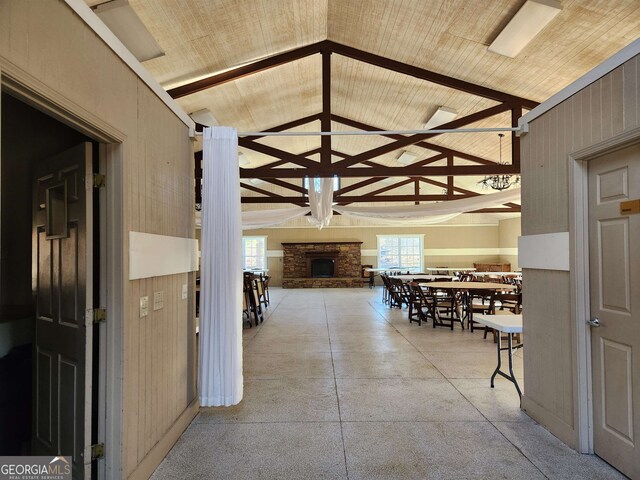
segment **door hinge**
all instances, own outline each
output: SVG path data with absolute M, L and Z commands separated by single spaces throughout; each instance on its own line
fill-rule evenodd
M 91 458 L 93 459 L 104 458 L 105 454 L 105 444 L 103 443 L 99 443 L 91 445 Z
M 93 187 L 96 188 L 102 188 L 106 186 L 106 176 L 103 174 L 93 174 Z
M 106 309 L 102 308 L 96 308 L 98 309 L 93 309 L 93 323 L 96 324 L 100 323 L 105 322 L 107 318 Z

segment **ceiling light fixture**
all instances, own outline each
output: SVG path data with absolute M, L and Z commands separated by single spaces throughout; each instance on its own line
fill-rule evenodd
M 500 191 L 507 189 L 512 186 L 520 183 L 520 176 L 518 175 L 504 174 L 506 175 L 495 175 L 486 177 L 478 183 L 485 189 L 489 188 Z M 505 135 L 500 133 L 499 135 L 499 164 L 503 164 L 502 159 L 502 139 Z
M 527 0 L 491 44 L 488 48 L 488 51 L 513 58 L 517 56 L 543 29 L 562 9 L 560 2 L 556 0 Z
M 250 162 L 247 158 L 242 152 L 238 152 L 238 156 L 239 166 L 245 166 L 249 164 L 250 164 Z
M 399 158 L 398 156 L 397 162 L 404 165 L 409 165 L 413 163 L 416 160 L 417 156 L 416 154 L 407 151 L 403 151 Z
M 202 109 L 189 114 L 193 121 L 206 127 L 219 126 L 219 123 L 216 118 L 209 109 Z
M 129 4 L 127 0 L 115 0 L 103 3 L 92 8 L 96 14 L 112 32 L 136 58 L 138 61 L 142 62 L 163 56 L 165 53 Z
M 264 180 L 258 178 L 254 178 L 250 180 L 250 183 L 254 185 L 255 186 L 261 185 L 261 184 L 265 183 Z
M 442 125 L 451 121 L 457 117 L 458 113 L 456 110 L 452 109 L 442 106 L 440 106 L 425 124 L 424 127 L 426 129 L 432 129 L 440 125 Z

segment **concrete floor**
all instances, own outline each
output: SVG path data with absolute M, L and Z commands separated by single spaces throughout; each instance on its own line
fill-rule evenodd
M 490 389 L 489 378 L 496 364 L 496 350 L 492 339 L 482 340 L 482 333 L 413 324 L 408 323 L 406 310 L 390 309 L 380 302 L 380 289 L 281 290 L 273 288 L 265 322 L 260 327 L 244 330 L 244 400 L 236 407 L 203 409 L 153 475 L 152 479 L 318 479 L 322 478 L 375 479 L 610 479 L 625 478 L 597 457 L 577 454 L 522 412 L 514 385 L 498 378 L 495 389 Z M 516 354 L 515 374 L 522 377 L 522 350 Z

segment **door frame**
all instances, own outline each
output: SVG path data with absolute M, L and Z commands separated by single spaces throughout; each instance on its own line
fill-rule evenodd
M 98 441 L 105 443 L 106 457 L 98 462 L 98 479 L 119 478 L 122 472 L 122 425 L 123 315 L 123 306 L 117 299 L 124 299 L 123 262 L 123 144 L 126 140 L 126 135 L 108 123 L 63 96 L 20 68 L 0 57 L 0 84 L 3 90 L 40 111 L 67 125 L 99 143 L 99 173 L 107 175 L 106 187 L 100 191 L 100 242 L 100 306 L 107 309 L 108 321 L 99 325 L 99 378 L 94 388 L 100 388 L 98 411 L 95 416 L 98 423 Z M 85 412 L 85 431 L 90 427 L 91 412 Z M 88 351 L 91 352 L 91 345 L 87 345 Z M 87 335 L 88 343 L 92 335 Z
M 591 359 L 591 329 L 586 322 L 590 317 L 589 243 L 588 172 L 589 161 L 618 150 L 640 143 L 640 128 L 635 128 L 569 154 L 568 159 L 570 259 L 570 273 L 571 309 L 572 323 L 575 329 L 576 354 L 575 361 L 576 410 L 577 450 L 581 453 L 594 454 L 593 425 L 593 394 Z

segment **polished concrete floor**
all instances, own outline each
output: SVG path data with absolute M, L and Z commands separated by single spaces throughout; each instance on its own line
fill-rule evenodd
M 489 378 L 496 364 L 496 349 L 491 337 L 484 341 L 482 333 L 413 324 L 408 323 L 406 310 L 390 309 L 380 302 L 380 290 L 358 289 L 285 290 L 273 289 L 265 323 L 244 331 L 244 400 L 235 407 L 203 409 L 156 471 L 152 479 L 449 479 L 606 479 L 623 477 L 597 457 L 577 454 L 522 412 L 514 385 L 498 378 L 495 389 L 490 389 Z M 522 377 L 522 350 L 516 354 L 515 375 Z

